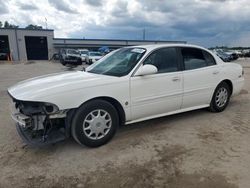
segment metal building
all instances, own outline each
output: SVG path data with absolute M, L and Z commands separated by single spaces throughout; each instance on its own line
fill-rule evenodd
M 10 59 L 15 61 L 38 60 L 50 60 L 54 53 L 58 52 L 62 48 L 73 48 L 77 49 L 82 48 L 86 48 L 92 50 L 96 50 L 103 46 L 107 46 L 111 49 L 119 48 L 125 46 L 137 45 L 150 44 L 177 43 L 187 43 L 184 41 L 168 41 L 146 40 L 133 40 L 95 39 L 82 39 L 60 38 L 54 38 L 54 30 L 45 29 L 39 30 L 32 30 L 19 28 L 15 29 L 10 29 L 0 28 L 0 55 L 6 53 Z
M 8 53 L 13 60 L 19 60 L 23 61 L 30 60 L 47 60 L 51 58 L 54 52 L 53 41 L 54 35 L 54 31 L 52 30 L 31 30 L 18 28 L 16 29 L 10 29 L 0 28 L 0 53 Z

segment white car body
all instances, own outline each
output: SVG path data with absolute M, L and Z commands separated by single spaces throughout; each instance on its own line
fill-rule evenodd
M 101 97 L 109 97 L 118 101 L 124 109 L 126 119 L 126 123 L 130 123 L 181 112 L 207 107 L 209 106 L 213 93 L 217 85 L 222 81 L 227 79 L 231 81 L 233 85 L 233 95 L 238 94 L 242 88 L 244 83 L 244 78 L 240 77 L 242 69 L 241 65 L 233 63 L 224 63 L 221 59 L 214 55 L 217 65 L 198 69 L 170 73 L 151 75 L 143 77 L 133 76 L 133 73 L 144 59 L 143 57 L 136 67 L 127 76 L 121 77 L 117 77 L 94 74 L 80 71 L 58 73 L 34 78 L 20 82 L 8 90 L 11 96 L 18 100 L 47 102 L 52 103 L 58 106 L 60 110 L 77 108 L 85 102 L 91 99 Z M 156 48 L 159 48 L 159 45 L 148 45 L 143 47 L 147 49 L 145 56 Z M 161 83 L 166 82 L 169 87 L 162 87 Z M 172 82 L 175 77 L 179 78 L 180 82 Z M 168 44 L 160 47 L 180 46 Z M 182 46 L 197 47 L 192 45 L 182 45 Z M 125 105 L 127 101 L 129 105 Z
M 218 57 L 206 49 L 192 45 L 182 44 L 165 44 L 163 45 L 153 45 L 139 46 L 147 50 L 143 57 L 128 75 L 120 77 L 101 75 L 79 71 L 53 74 L 39 77 L 20 82 L 14 86 L 8 89 L 9 94 L 17 100 L 28 101 L 46 102 L 54 104 L 61 110 L 77 108 L 86 102 L 92 99 L 105 97 L 114 99 L 119 102 L 123 109 L 125 114 L 125 123 L 127 124 L 176 113 L 207 107 L 209 106 L 214 92 L 219 83 L 225 80 L 229 80 L 232 84 L 233 91 L 232 95 L 238 94 L 242 88 L 244 83 L 244 79 L 242 75 L 242 68 L 239 64 L 231 63 L 225 63 Z M 145 58 L 154 50 L 163 47 L 191 47 L 201 49 L 210 53 L 216 61 L 217 65 L 191 70 L 187 70 L 175 72 L 142 76 L 135 76 L 134 74 L 141 65 Z

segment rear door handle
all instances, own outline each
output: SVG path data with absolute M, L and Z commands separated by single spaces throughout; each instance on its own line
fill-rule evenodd
M 175 81 L 180 81 L 180 77 L 174 77 L 173 76 L 172 81 L 177 82 Z
M 219 71 L 214 71 L 213 74 L 215 75 L 219 74 Z

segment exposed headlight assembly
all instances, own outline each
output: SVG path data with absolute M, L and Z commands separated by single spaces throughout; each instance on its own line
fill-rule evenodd
M 43 108 L 46 113 L 49 114 L 53 114 L 58 112 L 59 110 L 59 109 L 56 105 L 49 103 L 44 103 L 44 104 Z

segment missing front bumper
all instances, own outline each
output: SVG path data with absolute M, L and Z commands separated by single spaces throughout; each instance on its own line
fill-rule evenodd
M 14 113 L 12 114 L 11 115 L 12 119 L 21 126 L 25 128 L 27 128 L 31 126 L 32 124 L 32 119 L 30 117 L 20 113 Z
M 18 124 L 16 124 L 16 128 L 18 133 L 24 142 L 29 145 L 34 146 L 44 146 L 56 143 L 60 141 L 62 141 L 66 139 L 65 132 L 62 130 L 52 130 L 46 135 L 46 139 L 44 139 L 43 134 L 44 133 L 40 130 L 35 132 Z

